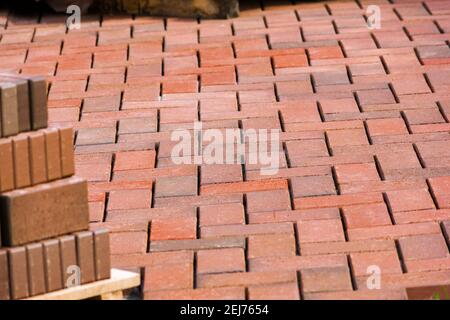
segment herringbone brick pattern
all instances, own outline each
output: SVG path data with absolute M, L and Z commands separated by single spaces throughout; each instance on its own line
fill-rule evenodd
M 243 2 L 241 17 L 230 20 L 188 20 L 141 17 L 82 16 L 81 30 L 66 30 L 65 16 L 41 15 L 26 17 L 0 13 L 0 68 L 28 74 L 43 74 L 49 77 L 50 122 L 75 125 L 77 174 L 89 180 L 91 223 L 108 227 L 112 232 L 113 266 L 142 271 L 144 299 L 330 299 L 403 299 L 408 286 L 450 284 L 450 47 L 450 0 L 403 1 L 359 0 L 292 4 L 288 1 Z M 276 176 L 263 176 L 255 165 L 174 165 L 170 157 L 173 130 L 192 129 L 195 119 L 208 128 L 281 128 L 280 170 Z M 368 4 L 377 4 L 381 10 L 381 29 L 369 31 L 365 17 Z M 377 266 L 381 272 L 381 289 L 369 290 L 366 284 L 369 266 Z

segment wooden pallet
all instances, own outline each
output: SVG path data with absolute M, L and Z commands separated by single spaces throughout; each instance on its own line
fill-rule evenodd
M 81 300 L 95 298 L 102 300 L 119 300 L 123 299 L 123 290 L 124 290 L 136 287 L 140 285 L 140 275 L 132 272 L 116 269 L 111 269 L 111 278 L 95 282 L 77 286 L 28 298 L 27 300 Z

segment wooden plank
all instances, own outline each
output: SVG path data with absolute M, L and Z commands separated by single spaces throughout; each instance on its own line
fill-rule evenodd
M 116 269 L 111 269 L 111 278 L 74 287 L 28 298 L 27 300 L 81 300 L 100 296 L 120 298 L 120 295 L 116 293 L 124 290 L 136 287 L 140 285 L 140 275 L 132 272 Z

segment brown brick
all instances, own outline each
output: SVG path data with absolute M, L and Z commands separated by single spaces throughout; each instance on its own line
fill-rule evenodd
M 0 117 L 1 115 L 0 124 L 0 137 L 6 137 L 10 136 L 15 135 L 19 132 L 19 119 L 17 99 L 17 91 L 16 86 L 12 83 L 0 83 Z
M 216 287 L 239 286 L 245 286 L 269 284 L 296 282 L 297 280 L 296 272 L 282 272 L 278 271 L 276 272 L 237 272 L 233 273 L 211 274 L 199 275 L 197 283 L 200 288 Z
M 30 116 L 30 106 L 29 93 L 28 82 L 24 79 L 16 78 L 12 75 L 6 75 L 1 74 L 0 77 L 0 81 L 11 82 L 16 86 L 17 94 L 18 115 L 19 127 L 19 132 L 25 132 L 31 130 Z
M 44 134 L 42 132 L 34 134 L 30 134 L 28 137 L 30 160 L 31 182 L 34 185 L 48 181 L 47 180 L 47 175 L 46 152 L 45 139 Z
M 28 280 L 27 263 L 26 251 L 24 247 L 14 248 L 8 249 L 9 273 L 10 288 L 11 298 L 14 299 L 26 298 L 29 294 Z
M 33 76 L 28 78 L 29 88 L 31 112 L 31 125 L 33 130 L 35 130 L 47 127 L 48 118 L 47 103 L 47 86 L 45 78 L 40 76 Z
M 299 290 L 298 285 L 295 281 L 291 283 L 287 283 L 277 284 L 258 286 L 251 286 L 248 288 L 249 296 L 249 300 L 299 300 L 300 298 Z
M 81 282 L 82 284 L 91 282 L 95 281 L 96 277 L 95 267 L 94 250 L 94 242 L 93 233 L 89 231 L 83 231 L 75 234 L 76 239 L 77 255 L 77 259 L 78 265 L 80 269 L 81 275 Z
M 95 267 L 96 280 L 100 280 L 109 279 L 111 274 L 110 254 L 110 250 L 109 233 L 105 228 L 100 230 L 95 230 L 93 234 L 94 238 Z
M 0 171 L 0 192 L 8 191 L 14 189 L 14 164 L 13 149 L 12 145 L 11 140 L 7 139 L 0 139 L 0 164 L 1 162 Z
M 0 300 L 9 300 L 10 298 L 9 276 L 8 254 L 6 250 L 4 249 L 0 249 Z
M 74 270 L 72 270 L 72 266 L 77 266 L 77 251 L 75 239 L 75 235 L 66 235 L 59 238 L 59 242 L 61 261 L 61 268 L 64 288 L 75 283 L 68 281 L 70 277 L 74 274 Z
M 45 270 L 44 263 L 43 247 L 41 243 L 34 243 L 26 246 L 29 283 L 29 290 L 30 296 L 41 294 L 46 292 Z
M 73 141 L 73 132 L 72 128 L 60 128 L 59 131 L 60 150 L 61 158 L 61 169 L 62 177 L 68 177 L 72 176 L 75 172 L 74 152 Z
M 232 272 L 236 272 L 245 271 L 245 261 L 244 250 L 239 248 L 227 248 L 223 249 L 203 250 L 197 252 L 197 273 L 200 274 L 217 273 Z
M 170 251 L 187 250 L 200 250 L 209 249 L 232 248 L 245 248 L 246 246 L 244 237 L 223 237 L 225 238 L 209 239 L 200 239 L 180 240 L 158 241 L 154 241 L 154 240 L 150 242 L 150 252 Z
M 28 140 L 26 136 L 21 136 L 19 137 L 13 138 L 13 144 L 14 166 L 14 172 L 15 188 L 21 188 L 26 187 L 31 185 L 30 166 L 30 158 Z
M 296 254 L 295 238 L 293 234 L 269 234 L 267 235 L 257 235 L 248 237 L 248 254 L 247 256 L 249 259 L 267 256 L 292 256 Z
M 200 207 L 200 226 L 224 225 L 231 224 L 242 224 L 245 222 L 244 211 L 244 207 L 239 203 L 229 203 L 231 204 L 226 204 L 206 206 Z
M 301 271 L 301 281 L 304 292 L 307 293 L 329 291 L 348 291 L 352 290 L 352 285 L 351 283 L 349 271 L 347 266 L 341 266 L 339 267 L 334 267 L 318 268 L 306 269 Z
M 47 161 L 47 177 L 48 181 L 56 180 L 62 177 L 61 164 L 61 156 L 60 139 L 58 129 L 50 130 L 45 132 L 46 157 Z
M 47 240 L 42 243 L 44 255 L 46 286 L 48 292 L 58 290 L 63 288 L 63 274 L 61 268 L 61 257 L 59 249 L 59 243 L 57 239 L 50 239 L 52 240 Z
M 23 244 L 29 242 L 76 231 L 86 229 L 89 221 L 87 198 L 87 189 L 86 182 L 82 179 L 73 177 L 71 178 L 35 186 L 20 190 L 11 191 L 0 196 L 0 207 L 2 226 L 4 231 L 2 235 L 4 244 L 12 246 Z
M 448 248 L 444 238 L 441 234 L 430 234 L 428 235 L 421 235 L 406 237 L 399 239 L 399 243 L 404 260 L 408 261 L 409 260 L 425 259 L 440 258 L 447 257 L 449 254 Z

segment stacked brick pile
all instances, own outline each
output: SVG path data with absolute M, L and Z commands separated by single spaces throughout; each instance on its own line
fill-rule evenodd
M 87 196 L 87 184 L 85 180 L 74 176 L 73 132 L 71 127 L 55 128 L 47 128 L 47 88 L 45 79 L 41 77 L 31 77 L 27 78 L 13 75 L 0 74 L 0 224 L 1 228 L 0 257 L 0 299 L 20 299 L 62 289 L 72 285 L 92 282 L 110 277 L 109 237 L 107 230 L 89 231 L 89 210 Z

